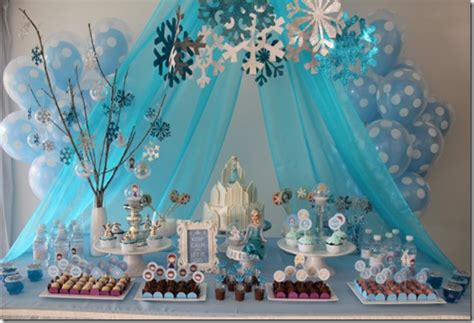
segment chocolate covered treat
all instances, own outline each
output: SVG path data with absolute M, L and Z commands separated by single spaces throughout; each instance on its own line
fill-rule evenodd
M 63 274 L 60 276 L 55 278 L 48 286 L 49 293 L 56 294 L 58 293 L 63 294 L 82 295 L 105 296 L 121 296 L 130 283 L 130 279 L 126 274 L 119 281 L 109 276 L 104 276 L 97 280 L 93 277 L 87 274 L 84 274 L 79 277 L 73 277 L 68 274 Z
M 272 285 L 274 294 L 276 298 L 306 299 L 310 298 L 315 299 L 331 299 L 331 294 L 329 286 L 323 281 L 317 281 L 295 282 L 287 280 L 283 282 L 278 282 L 274 281 Z
M 142 294 L 148 293 L 154 295 L 155 293 L 163 295 L 170 293 L 167 295 L 172 295 L 173 298 L 176 298 L 178 294 L 183 293 L 188 296 L 191 293 L 195 293 L 198 299 L 200 294 L 200 289 L 199 285 L 192 280 L 185 281 L 181 281 L 177 282 L 173 280 L 160 279 L 158 282 L 155 278 L 150 281 L 146 282 L 142 291 Z

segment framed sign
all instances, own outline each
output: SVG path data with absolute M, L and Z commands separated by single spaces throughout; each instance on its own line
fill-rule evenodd
M 179 256 L 178 265 L 185 268 L 194 263 L 198 268 L 200 270 L 207 272 L 216 272 L 218 263 L 217 252 L 217 242 L 216 238 L 217 230 L 217 226 L 216 222 L 210 221 L 197 222 L 178 220 L 177 223 L 177 232 L 179 236 L 179 240 L 178 244 L 179 250 Z

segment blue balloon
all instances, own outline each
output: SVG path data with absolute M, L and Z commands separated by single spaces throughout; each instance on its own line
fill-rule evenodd
M 353 105 L 360 117 L 363 123 L 367 124 L 377 119 L 380 119 L 380 115 L 377 108 L 376 91 L 377 93 L 377 81 L 372 77 L 367 75 L 365 76 L 360 75 L 359 78 L 352 81 L 348 84 L 348 93 L 350 98 Z
M 447 134 L 452 125 L 454 121 L 454 112 L 450 104 L 448 104 L 433 97 L 430 97 L 427 102 L 426 108 L 420 118 L 422 121 L 429 122 L 436 126 L 442 133 L 444 137 Z
M 380 158 L 385 164 L 388 170 L 392 175 L 393 177 L 397 177 L 404 173 L 410 163 L 412 152 L 411 140 L 408 132 L 399 122 L 388 120 L 376 120 L 367 126 L 369 136 L 374 143 L 378 152 Z
M 424 178 L 415 173 L 411 173 L 409 172 L 404 174 L 395 181 L 399 189 L 407 203 L 413 212 L 418 212 L 424 210 L 428 204 L 430 199 L 430 187 Z
M 420 74 L 410 69 L 399 69 L 391 72 L 382 80 L 378 87 L 377 96 L 378 107 L 381 114 L 384 119 L 394 120 L 404 125 L 410 125 L 417 120 L 422 113 L 425 106 L 426 96 L 424 83 Z
M 417 121 L 411 126 L 407 128 L 411 135 L 413 148 L 412 153 L 412 159 L 408 168 L 407 171 L 422 174 L 426 173 L 430 167 L 440 156 L 444 143 L 443 137 L 441 132 L 437 127 L 432 124 L 427 122 Z
M 29 184 L 33 192 L 40 200 L 44 198 L 56 179 L 61 169 L 62 164 L 59 161 L 59 156 L 55 153 L 50 153 L 39 156 L 35 159 L 31 165 L 29 171 Z
M 52 105 L 52 100 L 42 91 L 44 90 L 49 91 L 44 71 L 39 67 L 34 65 L 30 57 L 24 56 L 20 56 L 10 61 L 3 73 L 3 80 L 6 91 L 12 100 L 22 109 L 28 111 L 30 108 L 33 112 L 40 108 L 35 100 L 31 90 L 34 92 L 37 99 L 42 107 Z
M 34 124 L 29 120 L 26 112 L 21 110 L 22 111 L 17 111 L 10 114 L 0 123 L 0 145 L 9 156 L 15 159 L 23 162 L 30 163 L 43 152 L 29 145 L 28 137 L 33 134 L 37 133 L 38 131 Z
M 418 72 L 418 68 L 416 63 L 413 60 L 409 59 L 401 59 L 394 67 L 393 69 L 403 69 L 401 68 L 410 69 Z
M 402 40 L 401 33 L 399 29 L 391 19 L 378 19 L 371 22 L 371 25 L 375 26 L 376 30 L 374 34 L 378 41 L 377 45 L 379 50 L 375 58 L 377 65 L 373 69 L 378 74 L 384 76 L 390 72 L 397 63 L 402 47 Z
M 82 44 L 79 38 L 75 34 L 64 32 L 54 34 L 48 38 L 45 47 L 46 61 L 53 80 L 56 86 L 65 92 L 68 88 L 68 80 L 70 80 L 73 87 L 77 86 L 76 73 L 75 69 L 77 68 L 79 79 L 81 79 L 83 68 L 82 54 L 81 53 Z
M 105 18 L 95 23 L 93 27 L 93 36 L 99 61 L 103 70 L 106 75 L 112 74 L 124 61 L 128 53 L 131 38 L 129 29 L 126 23 L 121 20 L 114 18 Z

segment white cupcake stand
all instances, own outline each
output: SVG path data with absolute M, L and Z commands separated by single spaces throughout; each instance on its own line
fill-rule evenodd
M 334 257 L 338 257 L 347 255 L 352 253 L 356 250 L 356 246 L 352 243 L 347 240 L 341 248 L 340 253 L 328 253 L 326 249 L 314 250 L 313 252 L 309 253 L 300 252 L 297 247 L 288 246 L 285 238 L 279 240 L 277 244 L 280 249 L 288 253 L 296 255 L 300 254 L 305 256 L 305 263 L 304 267 L 307 272 L 314 272 L 314 270 L 318 271 L 320 269 L 325 268 L 329 270 L 332 278 L 335 274 L 335 270 L 325 263 L 325 258 Z
M 124 261 L 127 263 L 128 267 L 127 271 L 130 277 L 141 277 L 143 272 L 147 268 L 143 257 L 145 254 L 149 254 L 166 250 L 172 247 L 172 241 L 167 238 L 163 238 L 162 242 L 159 246 L 155 247 L 148 246 L 148 245 L 137 247 L 135 251 L 124 252 L 120 247 L 108 248 L 104 248 L 100 245 L 100 241 L 95 241 L 94 248 L 98 251 L 103 253 L 116 255 L 124 257 Z

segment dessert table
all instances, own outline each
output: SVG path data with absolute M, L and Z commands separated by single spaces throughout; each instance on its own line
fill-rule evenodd
M 255 302 L 253 294 L 247 293 L 244 302 L 235 302 L 234 295 L 227 292 L 225 301 L 216 301 L 214 295 L 214 278 L 208 275 L 205 279 L 209 286 L 206 303 L 180 303 L 140 302 L 133 300 L 142 279 L 140 277 L 134 285 L 130 293 L 124 301 L 104 301 L 53 299 L 38 298 L 38 295 L 46 288 L 48 277 L 35 283 L 25 280 L 25 289 L 20 295 L 10 296 L 2 285 L 0 297 L 0 318 L 7 319 L 170 319 L 272 319 L 359 319 L 411 319 L 435 319 L 468 320 L 471 316 L 471 293 L 470 288 L 458 304 L 433 305 L 363 306 L 345 283 L 355 279 L 354 263 L 357 257 L 349 256 L 327 259 L 328 263 L 337 270 L 337 275 L 328 282 L 340 301 L 325 303 L 288 303 L 267 301 Z M 281 269 L 293 262 L 293 256 L 285 253 L 277 247 L 277 239 L 270 238 L 263 273 L 270 281 L 274 271 Z M 437 271 L 443 270 L 421 254 L 418 261 L 420 267 L 428 267 Z M 155 261 L 160 264 L 165 263 L 166 252 L 144 256 L 146 261 Z M 26 254 L 14 263 L 19 267 L 31 262 L 31 254 Z M 225 259 L 225 254 L 219 254 L 220 259 Z M 444 271 L 446 280 L 450 274 Z

